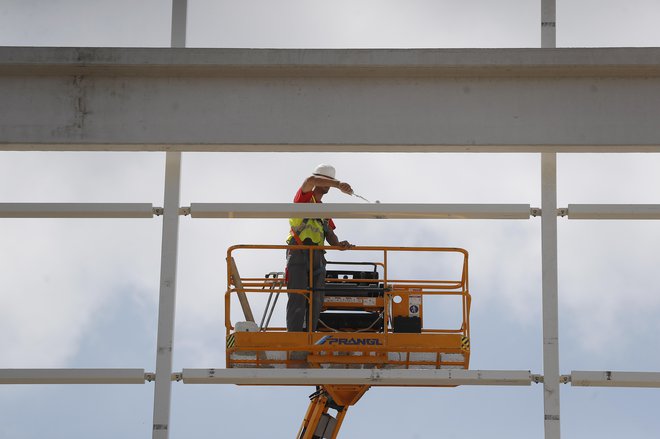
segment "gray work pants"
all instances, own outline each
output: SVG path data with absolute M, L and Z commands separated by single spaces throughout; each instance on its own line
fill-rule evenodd
M 288 252 L 287 261 L 287 270 L 288 274 L 287 289 L 309 290 L 309 272 L 310 268 L 309 257 L 309 250 L 293 250 Z M 326 269 L 326 262 L 323 250 L 314 250 L 313 255 L 313 284 L 311 293 L 312 299 L 312 330 L 316 331 L 324 296 Z M 308 325 L 308 312 L 309 306 L 305 294 L 288 293 L 288 297 L 286 321 L 288 331 L 297 332 L 305 331 Z

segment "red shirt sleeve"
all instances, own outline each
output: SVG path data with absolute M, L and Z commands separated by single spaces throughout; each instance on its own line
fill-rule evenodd
M 302 192 L 302 188 L 299 188 L 297 192 L 294 197 L 294 203 L 307 203 L 312 202 L 312 200 L 313 192 L 311 191 L 306 193 Z
M 302 188 L 299 188 L 297 192 L 294 197 L 294 203 L 308 203 L 313 202 L 312 199 L 313 195 L 313 191 L 307 192 L 308 193 L 302 192 Z M 329 227 L 330 227 L 333 231 L 336 227 L 332 219 L 328 220 Z

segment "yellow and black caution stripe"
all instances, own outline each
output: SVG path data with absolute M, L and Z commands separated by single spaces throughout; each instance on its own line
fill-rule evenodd
M 233 347 L 235 344 L 235 338 L 234 334 L 229 334 L 231 335 L 227 336 L 226 343 L 226 345 L 228 349 Z
M 464 350 L 470 350 L 470 341 L 468 337 L 464 336 L 462 336 L 461 339 L 461 348 Z

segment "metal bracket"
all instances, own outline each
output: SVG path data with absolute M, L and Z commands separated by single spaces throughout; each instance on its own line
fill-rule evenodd
M 571 375 L 561 375 L 560 378 L 560 383 L 562 384 L 566 384 L 571 383 Z
M 535 207 L 530 209 L 530 215 L 533 217 L 537 217 L 542 215 L 542 209 L 540 208 L 535 208 Z M 561 217 L 565 217 L 568 216 L 569 212 L 568 213 L 568 208 L 558 208 L 557 211 L 557 216 Z
M 154 207 L 152 211 L 153 211 L 153 215 L 158 216 L 162 216 L 164 213 L 164 208 L 160 207 Z
M 191 215 L 191 207 L 187 206 L 189 207 L 181 207 L 179 210 L 179 215 L 187 216 Z
M 156 381 L 155 380 L 156 374 L 152 372 L 148 372 L 144 374 L 144 377 L 145 381 L 150 382 Z
M 183 380 L 183 373 L 181 372 L 174 372 L 176 373 L 172 373 L 171 378 L 172 381 L 176 381 L 179 382 Z
M 544 378 L 543 375 L 537 374 L 532 374 L 531 377 L 532 381 L 537 384 L 542 383 L 544 382 Z

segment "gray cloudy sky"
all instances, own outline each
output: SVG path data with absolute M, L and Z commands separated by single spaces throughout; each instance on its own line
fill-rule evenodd
M 5 220 L 0 221 L 0 262 L 2 278 L 0 293 L 0 367 L 135 367 L 154 371 L 161 220 Z M 188 46 L 197 47 L 539 47 L 540 1 L 519 0 L 497 1 L 213 1 L 189 0 Z M 359 194 L 386 202 L 455 203 L 540 203 L 540 159 L 538 155 L 384 154 L 191 154 L 183 156 L 182 202 L 289 202 L 303 178 L 321 161 L 335 164 L 340 178 L 351 183 Z M 657 269 L 660 228 L 657 222 L 584 222 L 559 220 L 560 332 L 561 370 L 660 370 L 658 342 L 660 303 Z M 540 221 L 339 221 L 337 234 L 358 244 L 460 246 L 469 250 L 472 298 L 472 369 L 542 369 L 540 270 Z M 341 437 L 454 438 L 501 437 L 526 439 L 543 436 L 542 388 L 537 385 L 523 388 L 371 389 L 348 414 Z M 174 369 L 224 366 L 224 330 L 222 296 L 226 280 L 223 264 L 226 247 L 238 243 L 281 243 L 287 230 L 286 220 L 183 220 L 181 224 Z M 162 206 L 164 153 L 10 153 L 0 153 L 0 202 L 149 202 Z M 141 386 L 0 386 L 0 438 L 143 438 L 151 436 L 152 383 Z M 0 45 L 81 46 L 169 46 L 170 1 L 5 0 L 0 3 Z M 174 386 L 171 438 L 242 437 L 293 437 L 306 408 L 310 388 L 260 388 L 229 386 Z M 660 157 L 654 154 L 563 155 L 558 158 L 559 203 L 659 203 Z M 565 438 L 658 437 L 660 392 L 650 389 L 596 389 L 562 386 L 562 427 Z M 651 0 L 566 0 L 557 2 L 559 46 L 660 46 L 659 4 Z M 277 258 L 253 263 L 254 271 L 277 269 Z M 331 192 L 326 201 L 355 201 Z

